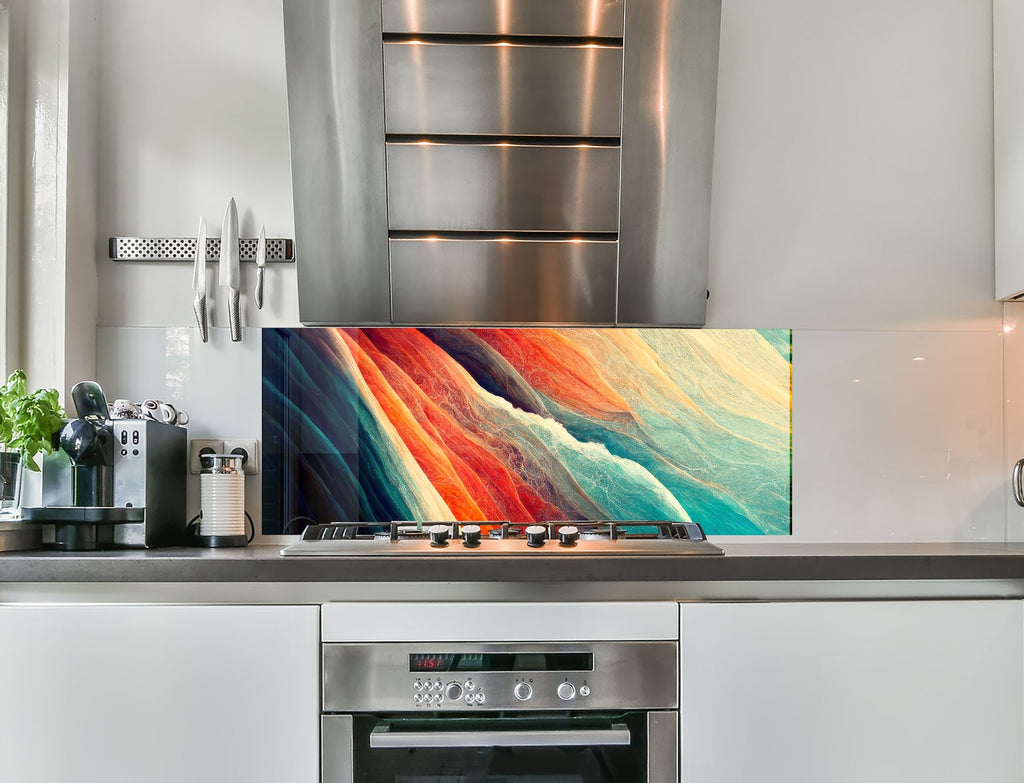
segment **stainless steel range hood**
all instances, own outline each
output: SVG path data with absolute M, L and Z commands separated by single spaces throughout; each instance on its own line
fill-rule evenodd
M 721 0 L 284 0 L 284 13 L 300 318 L 308 325 L 517 323 L 632 325 L 701 325 L 705 321 L 709 212 Z

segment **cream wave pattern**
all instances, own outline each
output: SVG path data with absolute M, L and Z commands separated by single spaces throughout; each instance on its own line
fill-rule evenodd
M 264 437 L 268 457 L 291 470 L 288 513 L 272 508 L 279 518 L 305 515 L 320 521 L 457 520 L 695 520 L 710 534 L 788 534 L 791 526 L 791 334 L 788 330 L 370 328 L 366 329 L 264 329 Z M 271 483 L 265 490 L 265 512 L 282 493 Z

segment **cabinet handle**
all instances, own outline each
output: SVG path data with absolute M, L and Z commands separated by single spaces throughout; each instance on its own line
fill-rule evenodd
M 1024 478 L 1024 459 L 1020 459 L 1015 465 L 1013 469 L 1012 483 L 1012 487 L 1014 498 L 1018 506 L 1024 507 L 1024 484 L 1021 483 Z
M 630 731 L 626 725 L 614 724 L 608 729 L 566 729 L 550 731 L 528 730 L 481 731 L 413 731 L 391 732 L 386 725 L 379 725 L 372 730 L 369 739 L 370 748 L 442 748 L 465 747 L 471 748 L 492 747 L 543 747 L 628 745 L 631 741 Z

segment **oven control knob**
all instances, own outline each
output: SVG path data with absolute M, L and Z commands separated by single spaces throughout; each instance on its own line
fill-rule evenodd
M 450 701 L 456 701 L 460 700 L 463 694 L 463 689 L 461 684 L 457 682 L 452 682 L 447 684 L 445 691 L 445 697 Z
M 448 545 L 449 529 L 448 525 L 438 524 L 426 528 L 430 539 L 430 545 L 433 547 L 444 547 Z
M 468 548 L 473 548 L 480 545 L 481 535 L 481 529 L 479 525 L 471 524 L 462 526 L 461 531 L 464 546 Z
M 568 547 L 575 546 L 579 538 L 579 531 L 577 527 L 572 525 L 567 525 L 558 527 L 559 545 Z
M 564 701 L 569 701 L 575 698 L 576 694 L 576 690 L 573 684 L 569 682 L 562 682 L 557 687 L 556 691 L 558 698 Z
M 584 685 L 579 688 L 579 696 L 586 697 L 590 695 L 591 691 L 590 686 Z
M 514 687 L 514 695 L 517 700 L 522 701 L 527 701 L 533 696 L 533 688 L 527 682 L 519 682 Z
M 545 526 L 541 525 L 532 525 L 525 528 L 525 533 L 528 547 L 543 547 L 547 534 L 547 530 Z

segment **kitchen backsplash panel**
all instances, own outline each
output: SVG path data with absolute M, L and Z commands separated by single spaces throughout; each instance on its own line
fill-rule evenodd
M 542 521 L 559 519 L 696 520 L 712 535 L 791 533 L 791 415 L 792 335 L 786 330 L 558 329 L 263 329 L 263 532 L 300 532 L 305 521 L 470 520 Z

